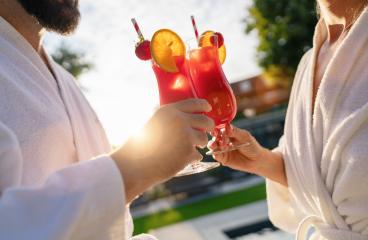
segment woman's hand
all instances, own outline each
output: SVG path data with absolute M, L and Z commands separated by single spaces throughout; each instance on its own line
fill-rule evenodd
M 234 169 L 256 174 L 277 182 L 283 185 L 287 186 L 287 181 L 284 167 L 284 163 L 282 155 L 271 151 L 261 146 L 253 136 L 247 131 L 232 126 L 228 134 L 232 143 L 235 145 L 246 143 L 250 144 L 239 149 L 225 153 L 215 154 L 213 157 L 223 165 Z M 213 140 L 207 146 L 212 150 L 216 150 L 218 146 L 217 142 Z

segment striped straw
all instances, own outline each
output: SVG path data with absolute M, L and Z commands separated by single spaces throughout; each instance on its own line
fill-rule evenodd
M 191 15 L 191 19 L 193 28 L 195 33 L 195 38 L 196 36 L 197 41 L 199 41 L 199 36 L 197 26 L 193 15 Z
M 144 41 L 144 37 L 135 18 L 132 18 L 131 21 L 132 22 L 135 29 L 138 35 L 140 40 L 143 41 Z
M 217 48 L 219 48 L 219 41 L 218 36 L 219 35 L 215 34 L 211 36 L 215 37 L 214 38 L 214 43 Z

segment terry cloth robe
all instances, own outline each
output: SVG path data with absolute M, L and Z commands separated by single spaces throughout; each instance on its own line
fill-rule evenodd
M 296 232 L 298 240 L 306 239 L 308 229 L 314 227 L 314 232 L 310 239 L 326 240 L 368 240 L 368 234 L 368 12 L 366 8 L 356 22 L 332 58 L 321 82 L 316 97 L 314 109 L 312 109 L 312 99 L 313 79 L 318 51 L 327 36 L 327 29 L 322 19 L 318 24 L 315 32 L 313 49 L 306 53 L 299 65 L 292 89 L 290 101 L 287 112 L 284 134 L 276 150 L 283 154 L 288 182 L 288 188 L 267 180 L 267 189 L 270 220 L 277 226 L 291 232 Z
M 109 156 L 103 156 L 111 150 L 103 129 L 94 112 L 78 88 L 73 77 L 48 56 L 48 61 L 55 77 L 51 73 L 34 49 L 10 24 L 0 17 L 0 239 L 13 240 L 32 239 L 39 240 L 48 239 L 52 240 L 71 239 L 121 240 L 128 239 L 132 233 L 132 224 L 129 212 L 125 207 L 125 194 L 123 180 L 115 163 Z

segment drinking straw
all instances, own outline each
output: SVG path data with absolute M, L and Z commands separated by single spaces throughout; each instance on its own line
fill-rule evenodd
M 197 40 L 198 43 L 199 39 L 199 36 L 197 26 L 193 15 L 191 15 L 191 19 L 193 28 L 194 30 L 195 36 Z
M 217 48 L 219 48 L 219 39 L 217 34 L 212 35 L 214 38 L 214 43 Z
M 135 29 L 138 35 L 140 40 L 143 41 L 144 41 L 144 37 L 135 18 L 132 18 L 131 21 L 132 22 Z

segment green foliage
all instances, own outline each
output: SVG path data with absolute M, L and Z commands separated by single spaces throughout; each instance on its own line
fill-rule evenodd
M 264 183 L 252 187 L 207 199 L 202 200 L 189 205 L 182 206 L 166 210 L 146 216 L 141 217 L 134 219 L 134 227 L 135 225 L 134 233 L 137 234 L 147 232 L 150 230 L 171 224 L 181 222 L 212 213 L 247 204 L 253 202 L 265 199 L 266 197 L 265 188 L 265 184 Z
M 315 6 L 317 1 L 309 0 L 253 0 L 253 4 L 248 10 L 249 16 L 246 20 L 246 34 L 255 30 L 258 33 L 259 43 L 257 50 L 257 59 L 259 64 L 266 72 L 271 68 L 271 72 L 278 72 L 278 76 L 282 75 L 292 78 L 295 73 L 298 64 L 302 56 L 307 50 L 311 48 L 315 25 L 317 20 Z M 274 70 L 278 68 L 280 70 Z
M 62 66 L 69 72 L 77 79 L 79 76 L 93 68 L 93 64 L 87 60 L 85 59 L 85 55 L 83 52 L 71 50 L 65 43 L 62 43 L 56 50 L 52 55 L 53 59 Z

